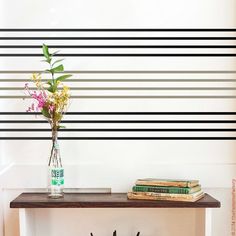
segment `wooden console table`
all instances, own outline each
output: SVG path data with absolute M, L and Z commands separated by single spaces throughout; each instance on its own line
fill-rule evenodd
M 46 193 L 23 193 L 10 203 L 10 208 L 20 208 L 19 214 L 20 222 L 20 236 L 32 236 L 36 234 L 33 231 L 33 225 L 34 223 L 31 215 L 26 212 L 34 208 L 192 208 L 203 209 L 205 220 L 205 236 L 212 236 L 211 223 L 211 208 L 220 208 L 220 202 L 209 195 L 205 193 L 205 197 L 196 202 L 187 202 L 165 201 L 156 201 L 134 200 L 128 200 L 126 193 L 113 193 L 109 194 L 99 193 L 66 193 L 63 199 L 49 199 Z

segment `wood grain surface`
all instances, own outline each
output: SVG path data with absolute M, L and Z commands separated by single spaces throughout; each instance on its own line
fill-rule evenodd
M 207 194 L 201 199 L 195 202 L 163 201 L 137 200 L 129 200 L 126 193 L 84 193 L 65 193 L 64 198 L 56 199 L 49 199 L 47 193 L 22 193 L 14 200 L 10 204 L 10 208 L 220 208 L 220 202 L 208 194 Z

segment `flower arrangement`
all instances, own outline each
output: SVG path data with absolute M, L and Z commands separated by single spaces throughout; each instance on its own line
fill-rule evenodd
M 32 81 L 36 87 L 35 91 L 31 89 L 28 84 L 29 83 L 25 84 L 25 91 L 33 100 L 32 104 L 28 107 L 27 112 L 41 112 L 44 118 L 46 118 L 49 123 L 51 127 L 52 133 L 52 145 L 51 152 L 48 165 L 54 167 L 54 170 L 52 170 L 50 184 L 55 185 L 53 186 L 54 192 L 62 191 L 57 189 L 57 188 L 61 189 L 61 187 L 64 183 L 64 173 L 62 170 L 61 158 L 57 141 L 58 135 L 58 130 L 65 127 L 60 125 L 62 119 L 68 108 L 70 95 L 69 88 L 63 82 L 72 75 L 68 74 L 60 75 L 56 78 L 56 73 L 61 73 L 65 70 L 61 63 L 63 59 L 54 60 L 53 56 L 55 56 L 58 52 L 50 53 L 47 45 L 43 44 L 42 48 L 43 50 L 43 54 L 45 59 L 43 61 L 49 64 L 49 68 L 44 71 L 50 74 L 51 78 L 43 82 L 42 78 L 42 74 L 32 74 Z

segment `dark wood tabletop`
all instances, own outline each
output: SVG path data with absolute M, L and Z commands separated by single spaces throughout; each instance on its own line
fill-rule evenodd
M 211 196 L 207 194 L 201 199 L 195 202 L 162 201 L 138 200 L 129 200 L 126 193 L 65 193 L 64 198 L 56 199 L 49 199 L 47 193 L 22 193 L 14 200 L 10 204 L 10 208 L 220 208 L 220 202 Z

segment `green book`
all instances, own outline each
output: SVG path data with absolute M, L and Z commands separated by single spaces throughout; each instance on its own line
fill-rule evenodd
M 164 193 L 181 194 L 189 194 L 194 193 L 201 190 L 201 186 L 199 185 L 196 186 L 191 188 L 185 187 L 165 187 L 155 186 L 139 185 L 135 185 L 132 190 L 134 191 L 132 192 L 149 192 Z

